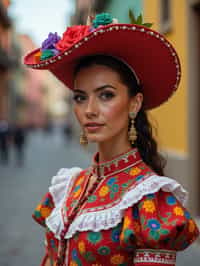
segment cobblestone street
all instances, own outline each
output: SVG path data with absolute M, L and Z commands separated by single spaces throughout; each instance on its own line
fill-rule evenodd
M 13 157 L 9 167 L 0 166 L 0 200 L 1 204 L 0 233 L 0 266 L 39 266 L 41 258 L 44 252 L 43 243 L 43 229 L 32 220 L 31 215 L 33 210 L 42 197 L 47 191 L 52 176 L 56 173 L 59 168 L 77 166 L 84 167 L 89 164 L 91 155 L 83 151 L 75 141 L 71 142 L 64 141 L 58 133 L 51 135 L 47 135 L 41 132 L 37 132 L 29 136 L 29 141 L 27 149 L 27 155 L 24 167 L 17 167 Z M 186 251 L 179 254 L 177 266 L 199 266 L 200 256 L 200 250 L 199 246 L 195 245 Z

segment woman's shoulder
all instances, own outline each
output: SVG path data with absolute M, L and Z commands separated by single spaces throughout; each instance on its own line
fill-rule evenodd
M 50 186 L 49 187 L 49 191 L 45 194 L 40 202 L 37 206 L 32 216 L 36 222 L 37 222 L 43 226 L 47 226 L 46 225 L 45 221 L 47 217 L 49 217 L 55 207 L 58 206 L 62 205 L 62 204 L 65 199 L 66 195 L 73 183 L 74 179 L 78 177 L 79 175 L 83 175 L 88 170 L 86 169 L 84 170 L 78 167 L 73 167 L 71 168 L 62 168 L 58 170 L 56 174 L 52 177 Z

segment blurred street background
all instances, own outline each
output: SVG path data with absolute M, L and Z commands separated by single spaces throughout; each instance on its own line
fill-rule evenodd
M 42 41 L 46 39 L 49 32 L 57 32 L 61 36 L 67 26 L 77 24 L 85 24 L 89 12 L 109 12 L 122 23 L 129 23 L 128 10 L 132 9 L 137 17 L 142 12 L 145 22 L 153 23 L 153 28 L 165 35 L 176 48 L 182 64 L 182 79 L 179 90 L 175 94 L 166 104 L 148 113 L 157 129 L 155 133 L 157 137 L 161 150 L 167 158 L 166 174 L 175 178 L 189 191 L 190 195 L 188 206 L 199 225 L 200 218 L 200 166 L 199 162 L 200 154 L 200 78 L 200 0 L 150 0 L 61 0 L 57 1 L 51 0 L 0 0 L 0 212 L 0 266 L 37 266 L 44 252 L 43 245 L 43 230 L 31 218 L 32 211 L 48 189 L 51 178 L 60 168 L 76 166 L 85 167 L 89 165 L 94 148 L 92 147 L 85 151 L 79 144 L 80 129 L 75 121 L 70 92 L 57 80 L 49 73 L 45 71 L 37 71 L 26 68 L 22 63 L 24 54 L 40 46 Z M 198 243 L 178 255 L 178 266 L 199 266 L 200 256 L 200 247 Z

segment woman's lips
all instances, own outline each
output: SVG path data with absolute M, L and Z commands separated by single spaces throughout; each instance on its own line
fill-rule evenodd
M 99 130 L 103 125 L 104 124 L 92 123 L 89 123 L 85 124 L 85 129 L 86 127 L 89 132 L 93 132 Z

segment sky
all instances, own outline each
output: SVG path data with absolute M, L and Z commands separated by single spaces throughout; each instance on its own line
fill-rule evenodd
M 14 19 L 16 26 L 16 31 L 24 34 L 29 34 L 33 39 L 36 45 L 40 45 L 45 38 L 47 37 L 49 32 L 58 32 L 59 36 L 64 32 L 66 27 L 69 23 L 70 14 L 73 9 L 72 0 L 12 0 L 12 4 L 9 8 L 9 12 L 10 16 Z

